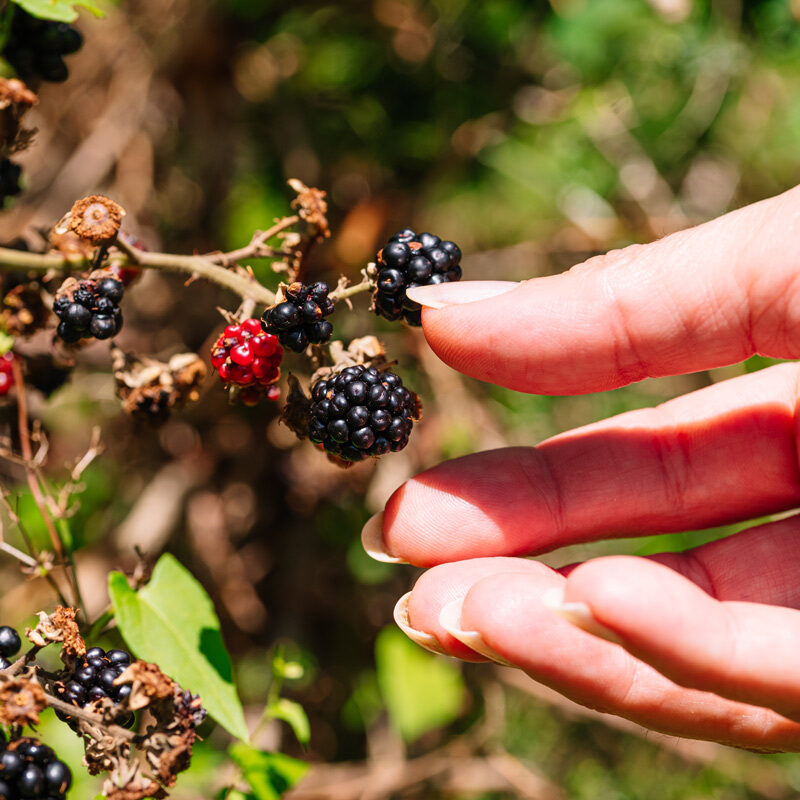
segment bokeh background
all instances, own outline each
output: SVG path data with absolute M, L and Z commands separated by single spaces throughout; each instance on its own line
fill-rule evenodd
M 37 142 L 22 157 L 28 190 L 0 219 L 3 240 L 48 228 L 81 196 L 100 189 L 127 208 L 126 227 L 151 247 L 180 253 L 239 246 L 288 210 L 288 177 L 328 190 L 333 237 L 314 252 L 310 273 L 334 280 L 340 271 L 353 279 L 389 234 L 408 224 L 460 242 L 466 277 L 515 279 L 559 272 L 597 252 L 661 236 L 790 187 L 800 178 L 800 5 L 794 0 L 434 0 L 376 0 L 329 3 L 306 0 L 132 0 L 108 8 L 104 21 L 81 15 L 85 49 L 69 59 L 70 81 L 44 87 L 35 115 Z M 50 437 L 48 472 L 56 482 L 89 446 L 93 427 L 100 425 L 105 451 L 86 472 L 73 526 L 83 592 L 94 614 L 105 608 L 107 570 L 134 567 L 136 546 L 150 557 L 173 551 L 203 583 L 217 604 L 245 703 L 257 714 L 270 688 L 269 650 L 280 644 L 307 669 L 285 692 L 303 704 L 311 721 L 311 742 L 304 751 L 283 722 L 267 726 L 261 743 L 315 763 L 293 798 L 530 798 L 534 800 L 643 798 L 790 798 L 800 790 L 800 757 L 755 755 L 648 733 L 620 720 L 582 710 L 512 671 L 430 657 L 391 626 L 392 604 L 416 579 L 413 568 L 372 563 L 360 550 L 359 529 L 401 481 L 437 461 L 483 448 L 538 441 L 558 431 L 665 399 L 766 364 L 762 358 L 714 372 L 650 381 L 606 394 L 577 397 L 529 397 L 464 379 L 436 361 L 418 333 L 379 321 L 359 296 L 353 314 L 338 312 L 338 330 L 347 337 L 379 331 L 406 382 L 422 394 L 427 412 L 405 452 L 341 472 L 278 424 L 276 407 L 232 408 L 212 378 L 198 403 L 158 428 L 122 417 L 109 372 L 109 348 L 99 343 L 86 349 L 70 383 L 34 408 Z M 214 308 L 235 302 L 210 285 L 150 273 L 126 294 L 124 348 L 161 357 L 206 346 L 221 321 Z M 210 730 L 175 797 L 212 798 L 229 778 L 223 732 Z M 728 528 L 579 547 L 545 557 L 552 565 L 607 552 L 649 553 L 684 547 L 731 533 Z M 51 599 L 45 582 L 23 580 L 13 564 L 0 563 L 3 620 L 19 626 Z M 44 732 L 61 750 L 77 760 L 77 739 L 48 722 Z M 20 516 L 33 537 L 44 537 L 28 498 L 19 491 Z M 72 797 L 92 797 L 92 784 L 81 778 Z M 251 264 L 263 281 L 276 283 L 266 263 Z M 6 465 L 6 489 L 21 477 Z

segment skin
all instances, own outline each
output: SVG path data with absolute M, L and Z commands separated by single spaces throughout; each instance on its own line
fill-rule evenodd
M 742 521 L 800 507 L 798 436 L 800 365 L 789 363 L 714 385 L 651 409 L 634 411 L 553 437 L 536 447 L 495 450 L 445 462 L 414 477 L 395 492 L 386 506 L 382 531 L 384 552 L 428 569 L 415 585 L 407 606 L 411 627 L 434 636 L 444 652 L 473 661 L 487 660 L 444 630 L 438 616 L 445 605 L 461 599 L 460 629 L 478 633 L 486 649 L 572 699 L 664 732 L 760 750 L 800 750 L 800 515 L 792 515 L 684 553 L 643 558 L 605 557 L 556 571 L 526 557 L 573 543 L 699 528 Z M 467 282 L 414 289 L 413 298 L 424 305 L 423 329 L 430 346 L 445 363 L 468 375 L 527 393 L 574 394 L 609 390 L 644 378 L 684 373 L 735 363 L 755 353 L 787 359 L 800 358 L 800 187 L 646 246 L 637 245 L 590 260 L 561 275 L 516 284 Z M 542 596 L 554 590 L 594 619 L 596 636 L 554 612 Z

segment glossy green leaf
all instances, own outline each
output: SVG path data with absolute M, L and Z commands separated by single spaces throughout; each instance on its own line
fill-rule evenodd
M 243 776 L 251 786 L 254 796 L 260 800 L 275 800 L 298 783 L 308 770 L 308 764 L 280 753 L 275 753 L 260 751 L 242 743 L 237 743 L 228 748 L 232 759 L 242 771 Z
M 290 725 L 296 737 L 301 744 L 308 744 L 310 737 L 310 726 L 308 718 L 302 706 L 296 702 L 285 698 L 279 698 L 275 703 L 270 706 L 267 712 L 268 716 L 285 721 Z
M 165 554 L 157 563 L 149 583 L 137 592 L 131 589 L 125 576 L 118 572 L 111 573 L 109 589 L 118 626 L 126 642 L 137 657 L 158 664 L 162 670 L 186 689 L 201 696 L 204 706 L 212 717 L 237 738 L 245 740 L 249 737 L 242 708 L 233 679 L 231 661 L 221 636 L 220 625 L 211 600 L 196 579 L 171 555 Z
M 406 741 L 411 742 L 430 730 L 450 723 L 458 717 L 464 702 L 464 684 L 459 670 L 452 664 L 439 657 L 428 653 L 413 643 L 398 628 L 388 627 L 382 630 L 377 639 L 375 654 L 378 685 L 393 725 Z
M 100 9 L 88 0 L 14 0 L 14 2 L 30 14 L 39 18 L 67 22 L 72 22 L 78 17 L 77 7 L 83 7 L 96 16 L 102 17 L 103 13 Z

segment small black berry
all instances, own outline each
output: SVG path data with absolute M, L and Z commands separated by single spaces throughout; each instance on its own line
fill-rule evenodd
M 33 764 L 27 764 L 23 769 L 16 782 L 18 794 L 22 798 L 36 798 L 42 794 L 44 787 L 44 776 L 42 770 L 37 766 Z
M 331 339 L 333 327 L 324 317 L 333 312 L 334 304 L 330 299 L 328 286 L 323 282 L 306 285 L 296 281 L 284 290 L 286 300 L 266 310 L 262 318 L 262 327 L 265 332 L 278 336 L 282 345 L 296 352 L 302 352 L 311 344 L 323 344 Z
M 407 297 L 406 290 L 415 286 L 429 285 L 460 280 L 461 276 L 460 260 L 462 252 L 453 241 L 442 241 L 439 237 L 429 233 L 416 234 L 412 229 L 406 228 L 394 235 L 376 256 L 378 271 L 373 299 L 373 309 L 375 313 L 391 321 L 404 318 L 407 323 L 414 326 L 421 326 L 421 306 Z
M 7 658 L 11 657 L 17 654 L 20 649 L 22 644 L 20 636 L 14 628 L 7 626 L 2 626 L 0 629 L 0 656 Z
M 119 303 L 122 299 L 124 292 L 124 287 L 122 282 L 112 278 L 109 277 L 101 279 L 97 284 L 96 289 L 96 295 L 107 298 L 115 303 Z
M 333 378 L 319 380 L 311 388 L 312 402 L 308 424 L 308 434 L 310 439 L 344 460 L 355 461 L 401 449 L 406 445 L 417 413 L 417 401 L 413 394 L 403 387 L 400 377 L 388 371 L 381 373 L 374 369 L 359 365 L 347 368 Z

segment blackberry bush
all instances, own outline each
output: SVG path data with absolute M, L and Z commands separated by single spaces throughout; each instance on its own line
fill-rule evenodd
M 55 298 L 53 309 L 60 320 L 57 330 L 58 335 L 65 343 L 74 343 L 83 338 L 107 339 L 116 335 L 122 327 L 122 314 L 119 305 L 124 293 L 123 283 L 115 278 L 108 276 L 95 279 L 86 279 L 79 282 L 72 280 L 69 287 Z
M 426 232 L 418 235 L 410 228 L 405 228 L 391 237 L 389 241 L 377 254 L 376 259 L 378 270 L 372 308 L 378 315 L 392 321 L 403 318 L 409 325 L 421 326 L 421 306 L 407 298 L 406 289 L 412 287 L 458 281 L 463 276 L 460 265 L 461 251 L 457 244 Z
M 74 670 L 63 675 L 56 687 L 56 692 L 64 701 L 81 708 L 103 698 L 109 698 L 115 703 L 122 703 L 131 695 L 131 684 L 116 685 L 115 682 L 132 662 L 132 655 L 125 650 L 115 649 L 106 651 L 98 646 L 87 650 L 84 658 L 79 660 Z M 116 722 L 124 727 L 130 727 L 134 721 L 133 713 L 127 712 Z M 75 720 L 64 712 L 58 711 L 59 718 L 69 723 L 71 727 L 76 727 Z
M 68 766 L 58 758 L 52 748 L 33 738 L 20 738 L 7 743 L 3 741 L 0 745 L 0 799 L 5 800 L 63 800 L 72 783 L 72 775 Z
M 282 345 L 298 353 L 303 352 L 309 344 L 323 344 L 331 340 L 334 326 L 324 318 L 334 312 L 334 303 L 329 297 L 329 286 L 323 282 L 317 282 L 308 286 L 299 282 L 294 282 L 285 289 L 285 300 L 279 303 L 265 312 L 262 320 L 264 332 L 278 336 Z
M 211 364 L 226 385 L 236 385 L 238 398 L 247 405 L 255 405 L 263 397 L 272 400 L 279 396 L 279 391 L 275 385 L 280 376 L 280 366 L 283 355 L 283 350 L 276 336 L 262 331 L 262 324 L 258 318 L 245 319 L 241 324 L 228 325 L 216 342 L 211 351 Z
M 64 82 L 70 73 L 62 57 L 75 53 L 82 47 L 83 41 L 81 34 L 67 23 L 42 19 L 31 15 L 18 6 L 14 6 L 10 33 L 2 54 L 20 78 L 27 81 L 36 78 L 52 82 Z
M 369 457 L 402 450 L 407 444 L 414 420 L 418 418 L 418 398 L 404 386 L 400 377 L 394 373 L 360 365 L 346 368 L 332 377 L 316 381 L 311 388 L 312 403 L 308 423 L 308 435 L 311 441 L 322 445 L 325 450 L 347 461 L 359 461 Z

